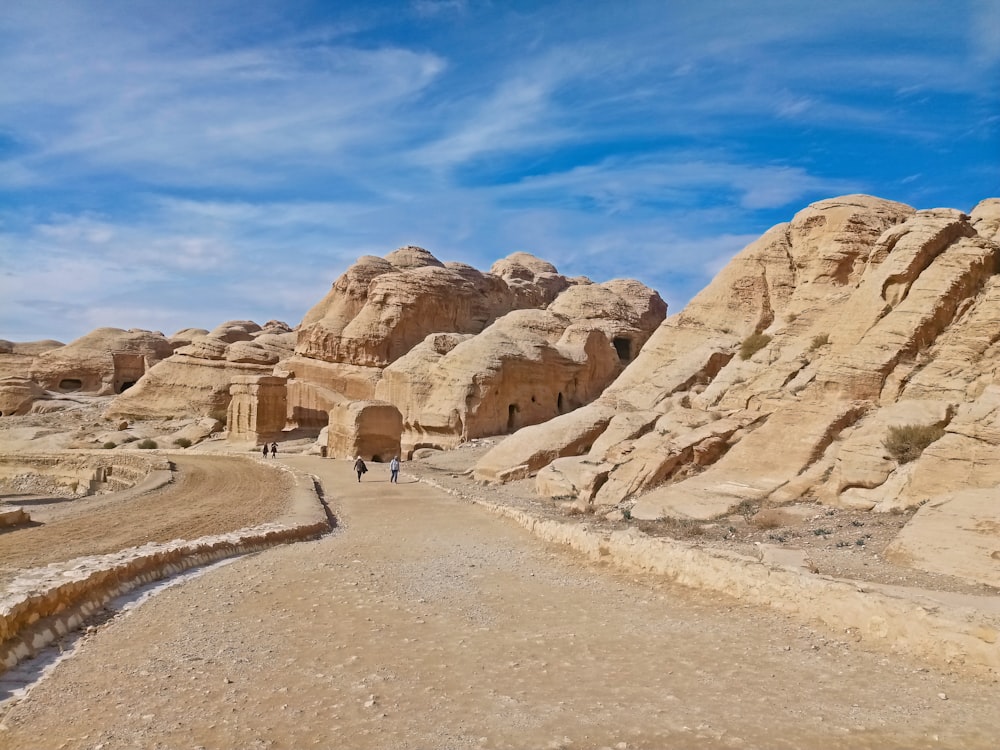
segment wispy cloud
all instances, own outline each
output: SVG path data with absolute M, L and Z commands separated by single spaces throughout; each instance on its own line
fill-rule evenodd
M 0 337 L 82 334 L 86 326 L 211 327 L 226 317 L 279 317 L 294 323 L 356 257 L 412 243 L 482 268 L 514 250 L 534 251 L 571 275 L 635 276 L 661 289 L 675 312 L 746 242 L 812 200 L 848 192 L 872 192 L 899 200 L 967 207 L 997 185 L 997 169 L 983 151 L 997 149 L 997 35 L 1000 13 L 995 3 L 969 0 L 902 13 L 898 4 L 854 0 L 810 7 L 791 0 L 757 2 L 581 4 L 565 0 L 523 5 L 424 0 L 396 4 L 283 2 L 109 0 L 99 3 L 38 0 L 0 5 Z

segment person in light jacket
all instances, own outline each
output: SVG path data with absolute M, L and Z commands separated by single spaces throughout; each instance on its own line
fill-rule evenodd
M 400 467 L 400 464 L 398 456 L 394 456 L 389 465 L 391 475 L 390 479 L 391 483 L 398 483 L 398 475 Z

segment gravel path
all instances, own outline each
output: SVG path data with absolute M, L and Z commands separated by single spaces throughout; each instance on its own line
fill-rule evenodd
M 290 456 L 280 459 L 319 476 L 341 526 L 325 538 L 248 556 L 161 593 L 127 616 L 112 619 L 83 640 L 79 653 L 61 664 L 23 700 L 0 710 L 0 747 L 10 750 L 33 748 L 327 748 L 422 750 L 529 748 L 995 748 L 1000 731 L 997 685 L 925 669 L 917 663 L 862 648 L 766 611 L 615 572 L 539 542 L 519 527 L 404 475 L 397 486 L 379 464 L 358 484 L 347 462 Z

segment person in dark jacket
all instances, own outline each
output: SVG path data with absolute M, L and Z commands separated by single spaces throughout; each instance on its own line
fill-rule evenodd
M 272 442 L 270 447 L 271 455 L 272 459 L 276 458 L 277 452 L 277 444 L 276 442 Z
M 363 459 L 359 456 L 357 456 L 354 466 L 358 478 L 358 482 L 361 482 L 362 475 L 367 472 L 367 468 Z

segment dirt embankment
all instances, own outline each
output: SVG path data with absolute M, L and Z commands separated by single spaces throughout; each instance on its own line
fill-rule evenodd
M 144 494 L 118 493 L 77 498 L 52 496 L 7 498 L 29 511 L 34 523 L 0 533 L 0 584 L 11 581 L 20 570 L 83 556 L 103 554 L 146 543 L 185 539 L 223 533 L 273 520 L 286 511 L 292 478 L 273 465 L 249 458 L 203 455 L 170 455 L 175 468 L 174 479 L 170 484 Z

